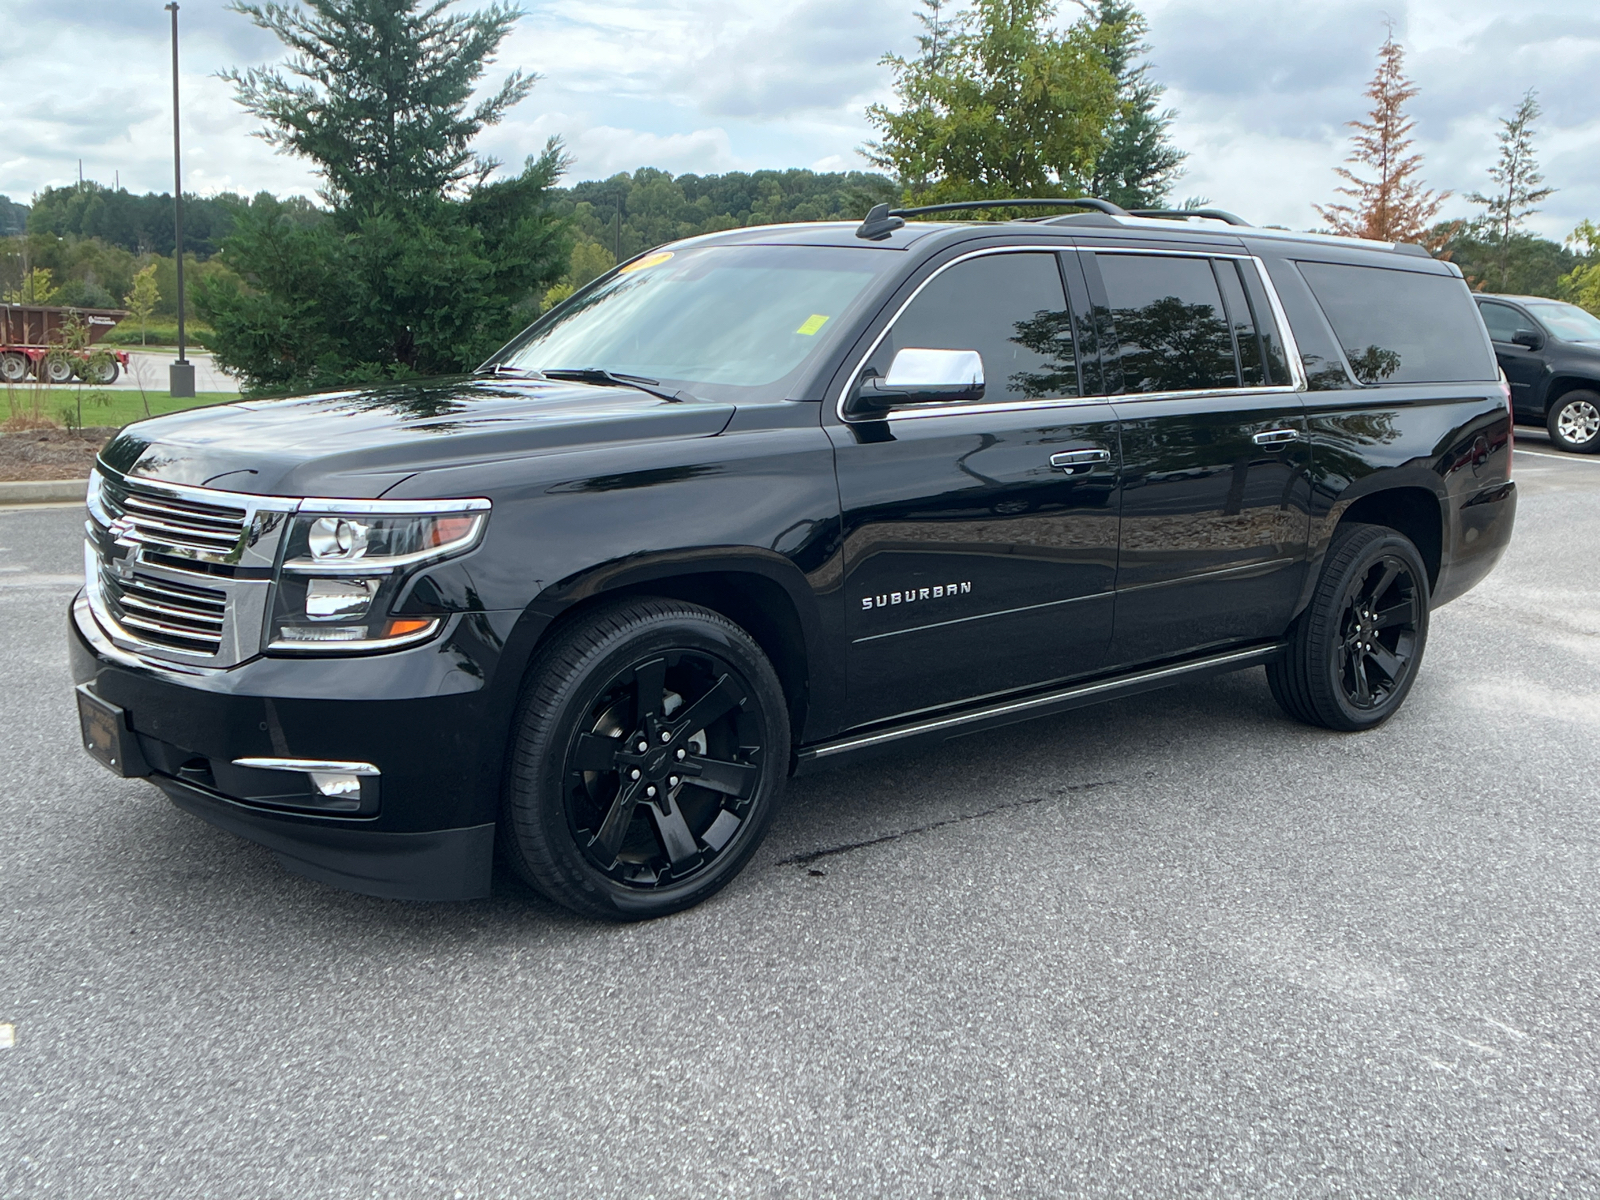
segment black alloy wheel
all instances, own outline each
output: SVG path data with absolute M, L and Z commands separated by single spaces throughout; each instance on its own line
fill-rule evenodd
M 651 599 L 601 611 L 555 640 L 531 670 L 515 730 L 503 825 L 507 857 L 522 876 L 550 898 L 586 914 L 617 919 L 640 919 L 678 911 L 708 897 L 735 876 L 767 832 L 788 767 L 790 737 L 782 688 L 760 648 L 737 626 L 711 611 L 674 601 Z
M 1408 564 L 1396 554 L 1386 554 L 1363 566 L 1365 570 L 1354 578 L 1346 592 L 1340 620 L 1339 679 L 1345 703 L 1355 711 L 1380 711 L 1409 678 L 1418 645 L 1418 625 L 1421 618 L 1420 590 Z
M 1426 642 L 1429 607 L 1429 588 L 1426 568 L 1413 543 L 1397 531 L 1381 526 L 1354 524 L 1339 529 L 1330 547 L 1313 600 L 1291 629 L 1284 657 L 1268 665 L 1268 680 L 1276 699 L 1289 715 L 1307 723 L 1345 731 L 1373 728 L 1397 712 L 1414 682 Z
M 1588 390 L 1574 390 L 1564 394 L 1550 408 L 1547 420 L 1547 428 L 1554 445 L 1563 450 L 1579 453 L 1600 453 L 1600 393 Z

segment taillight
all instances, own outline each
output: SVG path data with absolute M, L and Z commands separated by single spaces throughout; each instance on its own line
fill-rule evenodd
M 1508 422 L 1507 433 L 1507 466 L 1506 471 L 1507 479 L 1511 479 L 1512 463 L 1512 457 L 1514 450 L 1514 418 L 1511 387 L 1502 369 L 1499 373 L 1499 386 L 1504 398 Z

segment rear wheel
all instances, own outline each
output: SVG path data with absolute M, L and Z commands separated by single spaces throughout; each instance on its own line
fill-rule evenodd
M 1552 440 L 1559 449 L 1580 453 L 1594 453 L 1600 450 L 1600 393 L 1587 390 L 1574 390 L 1564 394 L 1550 408 L 1547 419 L 1547 427 Z
M 786 776 L 790 749 L 786 703 L 776 675 L 760 648 L 743 630 L 715 612 L 672 600 L 643 600 L 601 610 L 558 637 L 533 665 L 516 718 L 502 819 L 504 853 L 519 875 L 552 899 L 585 915 L 624 920 L 649 918 L 688 908 L 715 893 L 742 869 L 770 826 Z
M 120 366 L 115 358 L 107 357 L 99 360 L 81 360 L 74 366 L 74 373 L 87 382 L 97 385 L 104 386 L 114 383 L 119 376 Z
M 1413 543 L 1397 531 L 1381 526 L 1354 524 L 1340 528 L 1331 544 L 1313 599 L 1292 628 L 1284 657 L 1268 665 L 1267 674 L 1272 693 L 1287 714 L 1306 723 L 1344 731 L 1361 731 L 1383 723 L 1400 708 L 1414 681 L 1426 642 L 1429 601 L 1427 570 Z
M 35 366 L 36 375 L 46 382 L 54 384 L 64 384 L 72 381 L 74 373 L 73 363 L 70 359 L 52 354 L 40 359 Z
M 22 383 L 26 378 L 29 368 L 29 362 L 25 355 L 12 352 L 0 354 L 0 381 L 10 384 Z

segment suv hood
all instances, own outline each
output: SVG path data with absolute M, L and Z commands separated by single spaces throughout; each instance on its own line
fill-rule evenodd
M 183 412 L 139 422 L 121 431 L 100 454 L 109 468 L 134 477 L 255 494 L 373 499 L 415 472 L 622 442 L 712 436 L 726 428 L 735 406 L 707 401 L 666 401 L 630 388 L 568 383 L 464 378 L 265 401 L 245 401 Z

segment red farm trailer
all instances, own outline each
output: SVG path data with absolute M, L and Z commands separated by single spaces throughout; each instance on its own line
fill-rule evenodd
M 88 378 L 91 354 L 86 349 L 63 351 L 68 329 L 74 317 L 86 326 L 88 345 L 93 346 L 129 314 L 125 310 L 78 308 L 0 303 L 0 383 L 18 384 L 30 376 L 48 383 L 68 383 L 76 376 L 98 384 L 112 383 L 129 363 L 126 351 L 107 351 L 92 379 Z

